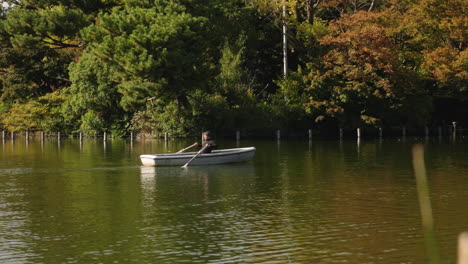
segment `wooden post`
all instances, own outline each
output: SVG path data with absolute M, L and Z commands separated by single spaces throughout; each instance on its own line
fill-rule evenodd
M 361 135 L 361 133 L 360 128 L 357 128 L 357 139 L 360 139 Z
M 14 131 L 11 131 L 11 139 L 13 142 L 14 138 Z
M 81 132 L 79 132 L 79 141 L 82 142 L 83 140 L 83 133 Z
M 41 131 L 40 137 L 41 135 L 41 141 L 43 142 L 45 138 L 45 134 L 44 131 Z
M 379 139 L 382 139 L 383 135 L 383 130 L 381 126 L 379 129 Z
M 463 232 L 465 233 L 460 234 L 458 242 L 458 264 L 468 264 L 468 232 Z
M 26 143 L 29 143 L 29 131 L 26 131 L 25 135 L 26 139 Z
M 168 134 L 166 131 L 164 134 L 164 140 L 167 141 L 168 139 Z
M 278 129 L 276 133 L 277 135 L 277 140 L 280 141 L 281 135 L 280 129 L 279 131 Z
M 103 140 L 106 141 L 107 139 L 107 133 L 105 130 L 103 133 Z
M 2 139 L 5 140 L 6 136 L 6 132 L 4 129 L 2 132 Z
M 308 136 L 310 142 L 312 139 L 312 129 L 309 129 L 308 132 Z
M 62 133 L 58 132 L 57 135 L 58 140 L 60 140 L 61 134 Z
M 456 135 L 456 123 L 454 120 L 452 123 L 453 131 L 452 129 L 452 134 L 455 139 Z
M 342 140 L 343 138 L 343 130 L 341 127 L 339 130 L 339 139 Z

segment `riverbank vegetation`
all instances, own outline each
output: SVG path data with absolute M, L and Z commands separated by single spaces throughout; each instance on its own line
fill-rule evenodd
M 208 128 L 221 134 L 238 130 L 254 133 L 280 128 L 295 130 L 320 126 L 324 131 L 338 127 L 351 128 L 355 127 L 438 126 L 448 125 L 453 121 L 466 124 L 468 114 L 467 71 L 468 66 L 466 1 L 462 0 L 351 0 L 297 0 L 281 1 L 259 0 L 66 0 L 6 0 L 0 9 L 0 127 L 12 131 L 61 131 L 69 133 L 82 132 L 92 134 L 107 131 L 115 135 L 124 135 L 131 131 L 156 134 L 166 132 L 174 136 L 190 136 Z M 287 78 L 282 75 L 282 23 L 287 26 L 289 65 Z M 284 17 L 283 5 L 287 11 Z

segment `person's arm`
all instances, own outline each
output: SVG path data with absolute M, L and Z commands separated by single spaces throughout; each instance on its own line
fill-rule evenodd
M 207 143 L 204 145 L 208 145 L 210 147 L 216 147 L 217 146 L 214 140 L 210 140 L 205 142 Z

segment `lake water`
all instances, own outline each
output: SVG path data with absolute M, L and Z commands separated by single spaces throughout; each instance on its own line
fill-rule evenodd
M 78 139 L 47 139 L 42 143 L 39 138 L 31 139 L 27 145 L 24 138 L 17 137 L 14 142 L 7 140 L 0 144 L 0 263 L 261 263 L 428 263 L 428 259 L 412 162 L 411 150 L 414 143 L 424 143 L 429 187 L 437 241 L 442 263 L 456 263 L 457 237 L 463 231 L 468 231 L 468 143 L 459 138 L 456 142 L 448 138 L 415 141 L 409 138 L 404 141 L 396 140 L 336 141 L 241 141 L 240 146 L 256 146 L 257 152 L 254 161 L 240 164 L 182 168 L 150 168 L 140 166 L 139 154 L 174 152 L 194 142 L 148 140 L 144 141 L 112 140 L 86 139 L 81 145 Z M 225 148 L 236 146 L 236 142 L 219 142 Z

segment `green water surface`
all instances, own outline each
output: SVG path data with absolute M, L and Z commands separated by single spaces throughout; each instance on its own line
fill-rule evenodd
M 76 139 L 47 139 L 43 143 L 39 138 L 25 139 L 18 136 L 13 143 L 10 139 L 0 142 L 0 263 L 282 263 L 428 263 L 411 155 L 414 139 L 396 140 L 330 141 L 240 141 L 239 146 L 256 146 L 257 152 L 253 162 L 237 164 L 182 168 L 178 167 L 149 168 L 140 166 L 139 154 L 175 152 L 193 141 L 119 140 L 85 139 L 83 143 Z M 437 239 L 443 263 L 456 263 L 457 236 L 468 229 L 468 143 L 444 138 L 418 142 L 424 144 L 429 186 Z M 226 148 L 236 147 L 236 142 L 220 141 L 219 145 Z

